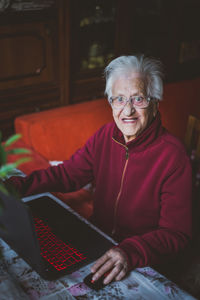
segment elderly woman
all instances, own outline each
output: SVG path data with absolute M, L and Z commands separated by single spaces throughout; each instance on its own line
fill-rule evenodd
M 158 108 L 159 102 L 162 98 L 163 90 L 161 67 L 159 61 L 143 56 L 122 56 L 113 60 L 107 67 L 105 71 L 106 79 L 106 93 L 113 112 L 114 122 L 107 124 L 101 128 L 88 140 L 83 148 L 78 150 L 69 160 L 60 165 L 43 170 L 37 171 L 24 178 L 11 177 L 12 184 L 24 195 L 49 191 L 57 191 L 66 192 L 79 189 L 89 182 L 94 180 L 96 185 L 95 194 L 93 221 L 103 230 L 119 242 L 117 246 L 111 249 L 98 259 L 92 267 L 93 280 L 97 280 L 102 275 L 108 271 L 103 283 L 107 284 L 113 280 L 121 280 L 131 269 L 148 265 L 156 266 L 174 257 L 185 248 L 191 237 L 191 167 L 183 145 L 162 126 Z

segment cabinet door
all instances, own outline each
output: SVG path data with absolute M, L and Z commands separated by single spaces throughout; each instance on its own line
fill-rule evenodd
M 43 23 L 35 23 L 31 24 L 20 24 L 1 26 L 0 43 L 0 83 L 1 81 L 0 91 L 12 88 L 20 88 L 40 84 L 49 83 L 55 80 L 55 74 L 53 71 L 53 48 L 51 36 L 51 28 L 50 24 L 46 25 Z
M 103 70 L 107 64 L 115 55 L 116 12 L 117 0 L 87 0 L 83 1 L 77 0 L 72 0 L 70 4 L 71 22 L 71 30 L 70 34 L 71 44 L 71 70 L 70 74 L 71 78 L 71 101 L 76 102 L 103 96 L 104 91 Z
M 12 133 L 14 118 L 18 115 L 54 107 L 60 105 L 60 89 L 59 82 L 58 57 L 56 43 L 56 23 L 53 19 L 47 22 L 40 21 L 31 23 L 0 25 L 0 109 L 0 129 L 5 136 Z

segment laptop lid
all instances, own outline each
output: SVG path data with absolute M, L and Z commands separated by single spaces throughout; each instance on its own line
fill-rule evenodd
M 25 203 L 11 196 L 7 196 L 0 194 L 1 199 L 3 200 L 4 208 L 3 213 L 0 217 L 0 222 L 4 229 L 0 229 L 0 236 L 27 262 L 41 275 L 46 278 L 51 279 L 57 278 L 67 273 L 70 273 L 82 267 L 83 265 L 95 260 L 103 254 L 116 243 L 110 238 L 86 220 L 73 211 L 71 208 L 49 193 L 46 193 L 24 198 Z M 55 235 L 65 243 L 72 245 L 74 247 L 84 255 L 86 259 L 61 271 L 57 270 L 42 257 L 40 253 L 41 252 L 33 220 L 33 216 L 36 216 L 42 219 L 52 230 Z
M 1 202 L 3 206 L 3 210 L 0 216 L 0 237 L 13 249 L 29 264 L 39 273 L 43 273 L 44 264 L 42 259 L 40 255 L 40 249 L 32 218 L 30 212 L 22 201 L 18 199 L 13 196 L 8 195 L 8 196 L 0 192 L 0 196 Z

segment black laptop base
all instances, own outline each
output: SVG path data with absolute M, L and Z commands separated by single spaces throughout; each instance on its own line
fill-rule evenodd
M 6 230 L 0 230 L 0 236 L 28 263 L 43 277 L 50 280 L 55 279 L 79 269 L 85 265 L 95 260 L 102 255 L 109 249 L 114 246 L 113 242 L 97 231 L 75 213 L 68 207 L 64 208 L 59 202 L 62 202 L 60 200 L 50 194 L 44 194 L 33 196 L 34 200 L 27 201 L 25 204 L 20 200 L 10 196 L 8 197 L 0 195 L 4 205 L 4 210 L 2 215 L 0 215 L 0 221 Z M 65 243 L 71 245 L 84 255 L 85 259 L 60 271 L 57 270 L 41 256 L 41 251 L 37 237 L 35 226 L 33 221 L 34 217 L 39 217 L 48 225 L 56 236 Z

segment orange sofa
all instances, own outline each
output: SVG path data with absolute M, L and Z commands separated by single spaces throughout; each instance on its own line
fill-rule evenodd
M 61 161 L 67 159 L 79 148 L 84 145 L 85 141 L 99 128 L 104 124 L 112 120 L 112 116 L 111 109 L 106 99 L 95 100 L 63 107 L 17 117 L 15 121 L 15 131 L 22 134 L 22 139 L 13 145 L 16 147 L 24 147 L 32 149 L 32 161 L 28 163 L 24 164 L 19 167 L 24 173 L 28 174 L 34 170 L 48 167 L 52 161 Z M 164 98 L 160 105 L 160 109 L 164 126 L 170 130 L 174 134 L 182 140 L 184 139 L 188 116 L 189 114 L 193 114 L 200 118 L 200 78 L 164 85 Z M 89 217 L 92 212 L 92 194 L 87 187 L 76 192 L 65 194 L 56 194 L 63 200 L 85 217 Z M 11 156 L 10 161 L 16 158 Z
M 112 121 L 112 116 L 111 109 L 106 98 L 93 101 L 86 102 L 67 106 L 36 113 L 20 116 L 15 119 L 15 131 L 22 134 L 22 139 L 13 145 L 13 147 L 25 147 L 31 150 L 32 154 L 32 160 L 29 162 L 19 166 L 20 170 L 27 174 L 34 170 L 48 167 L 52 164 L 68 159 L 78 148 L 82 147 L 88 138 L 99 128 L 106 123 Z M 92 214 L 92 186 L 89 185 L 78 191 L 65 194 L 61 193 L 53 193 L 82 215 L 87 218 Z M 13 155 L 8 158 L 10 162 L 17 158 Z

